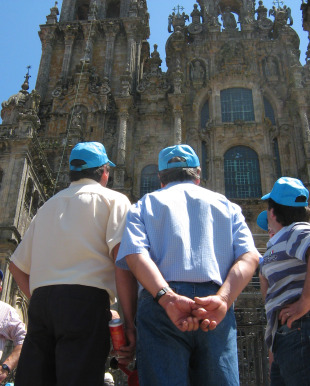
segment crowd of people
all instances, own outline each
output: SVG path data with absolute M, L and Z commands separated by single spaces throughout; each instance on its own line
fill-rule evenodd
M 270 351 L 270 385 L 310 385 L 310 233 L 308 199 L 310 194 L 300 180 L 284 176 L 276 181 L 271 192 L 262 197 L 269 207 L 258 216 L 257 224 L 270 235 L 265 256 L 260 256 L 240 208 L 221 194 L 200 187 L 200 164 L 198 156 L 189 145 L 174 145 L 161 150 L 158 157 L 158 167 L 161 189 L 145 195 L 133 206 L 125 195 L 107 188 L 110 168 L 116 166 L 109 159 L 103 144 L 96 142 L 83 142 L 76 145 L 71 152 L 69 162 L 71 185 L 51 198 L 39 209 L 23 239 L 12 256 L 9 268 L 21 290 L 30 299 L 26 337 L 20 333 L 20 340 L 16 339 L 17 360 L 2 362 L 2 372 L 7 373 L 16 365 L 23 340 L 14 386 L 54 386 L 103 385 L 105 363 L 110 351 L 109 321 L 112 317 L 110 306 L 118 297 L 127 343 L 114 353 L 121 367 L 129 365 L 136 356 L 140 386 L 209 385 L 239 385 L 236 323 L 234 313 L 234 301 L 249 282 L 259 264 L 262 295 L 266 304 L 266 343 Z

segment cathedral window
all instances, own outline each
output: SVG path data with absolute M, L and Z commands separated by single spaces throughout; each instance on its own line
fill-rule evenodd
M 158 175 L 158 167 L 155 165 L 147 165 L 142 171 L 141 176 L 140 193 L 140 197 L 141 197 L 147 193 L 149 193 L 154 191 L 160 188 L 160 181 Z
M 77 5 L 77 20 L 88 20 L 88 16 L 90 3 L 90 0 L 80 0 Z
M 278 140 L 279 139 L 275 138 L 273 140 L 273 148 L 274 156 L 275 166 L 277 177 L 278 178 L 280 178 L 282 175 L 281 165 L 280 158 L 279 148 L 278 144 Z
M 119 18 L 120 16 L 120 1 L 110 1 L 107 7 L 106 16 L 108 18 Z
M 221 90 L 221 104 L 222 118 L 222 122 L 233 122 L 237 120 L 250 121 L 255 121 L 252 90 L 243 88 L 230 88 L 232 89 Z
M 201 128 L 205 128 L 207 123 L 208 122 L 210 117 L 209 116 L 209 103 L 210 102 L 206 101 L 202 108 L 201 113 Z
M 24 204 L 28 212 L 30 210 L 32 198 L 33 188 L 33 181 L 29 178 L 27 182 L 26 191 L 25 195 Z
M 242 146 L 237 146 L 230 149 L 225 153 L 224 158 L 225 193 L 228 198 L 247 198 L 262 197 L 261 187 L 260 170 L 258 157 L 256 152 L 248 147 Z
M 275 119 L 274 111 L 272 107 L 272 106 L 268 100 L 264 97 L 263 99 L 264 103 L 265 117 L 269 119 L 271 121 L 272 125 L 274 125 L 276 124 Z

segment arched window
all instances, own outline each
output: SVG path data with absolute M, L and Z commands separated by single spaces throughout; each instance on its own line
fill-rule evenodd
M 32 216 L 36 216 L 34 215 L 36 214 L 39 207 L 39 195 L 38 191 L 35 191 L 33 195 L 32 203 L 31 207 L 30 212 Z
M 149 193 L 160 188 L 160 181 L 158 177 L 158 169 L 157 165 L 147 165 L 142 171 L 141 176 L 140 193 L 140 197 L 141 197 L 147 193 Z
M 248 198 L 261 197 L 262 194 L 261 189 L 261 184 L 259 163 L 257 153 L 248 147 L 242 146 L 237 146 L 230 149 L 225 153 L 224 158 L 225 193 L 228 198 Z
M 222 122 L 233 122 L 237 120 L 250 121 L 255 121 L 252 90 L 243 88 L 232 88 L 230 89 L 222 90 L 220 96 L 221 100 Z
M 209 120 L 209 103 L 210 102 L 206 101 L 202 108 L 201 113 L 201 128 L 205 128 L 207 123 Z
M 29 178 L 27 182 L 26 191 L 25 193 L 24 204 L 27 210 L 29 210 L 31 206 L 32 197 L 33 189 L 33 181 Z
M 274 125 L 276 124 L 275 119 L 274 111 L 272 107 L 272 106 L 268 100 L 264 97 L 263 100 L 264 103 L 265 117 L 270 119 L 271 123 Z
M 80 0 L 77 4 L 77 17 L 76 15 L 77 20 L 87 20 L 88 18 L 89 8 L 90 4 L 90 0 Z
M 108 18 L 119 18 L 120 16 L 120 1 L 110 1 L 107 7 L 106 16 Z

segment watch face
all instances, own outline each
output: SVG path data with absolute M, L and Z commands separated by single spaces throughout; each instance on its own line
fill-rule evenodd
M 6 372 L 10 373 L 10 368 L 7 366 L 9 365 L 3 364 L 1 365 L 3 370 L 8 371 Z

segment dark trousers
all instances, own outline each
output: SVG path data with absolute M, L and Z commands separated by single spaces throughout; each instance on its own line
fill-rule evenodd
M 28 313 L 29 320 L 27 334 L 23 346 L 16 374 L 15 386 L 76 386 L 83 385 L 102 386 L 105 364 L 110 348 L 110 337 L 108 323 L 111 317 L 108 293 L 104 290 L 92 287 L 76 285 L 53 285 L 39 288 L 35 290 L 31 298 Z

